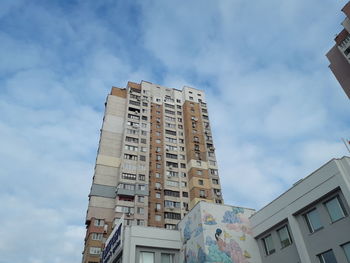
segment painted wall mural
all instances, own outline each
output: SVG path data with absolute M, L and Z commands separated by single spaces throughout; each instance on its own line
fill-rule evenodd
M 245 208 L 201 202 L 196 205 L 184 219 L 180 222 L 179 227 L 182 236 L 183 244 L 180 262 L 187 263 L 261 263 L 258 247 L 254 241 L 250 225 L 248 218 L 254 213 L 254 210 Z

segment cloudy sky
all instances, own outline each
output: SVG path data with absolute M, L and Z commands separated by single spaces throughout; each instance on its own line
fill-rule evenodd
M 296 181 L 310 173 L 332 158 L 346 155 L 346 150 L 339 138 L 350 137 L 350 103 L 329 69 L 325 54 L 333 44 L 334 35 L 341 30 L 340 24 L 344 17 L 340 10 L 346 1 L 320 0 L 239 0 L 155 1 L 141 0 L 127 1 L 109 0 L 43 1 L 1 0 L 0 5 L 0 196 L 1 203 L 0 218 L 0 263 L 43 263 L 80 262 L 85 229 L 84 222 L 106 95 L 112 86 L 125 87 L 128 80 L 136 82 L 144 80 L 179 89 L 186 84 L 206 91 L 225 199 L 226 203 L 258 209 L 287 189 Z

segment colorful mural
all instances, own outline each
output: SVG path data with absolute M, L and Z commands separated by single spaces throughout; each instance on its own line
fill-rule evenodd
M 185 219 L 180 222 L 179 227 L 184 243 L 180 262 L 187 263 L 261 263 L 258 248 L 253 238 L 248 218 L 253 214 L 254 210 L 244 208 L 200 202 L 190 212 Z

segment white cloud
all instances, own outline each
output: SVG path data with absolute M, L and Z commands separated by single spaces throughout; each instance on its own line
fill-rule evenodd
M 340 9 L 345 2 L 291 1 L 198 1 L 182 2 L 141 1 L 130 4 L 112 1 L 69 4 L 61 2 L 40 5 L 0 2 L 0 21 L 6 26 L 0 36 L 0 113 L 0 160 L 2 171 L 0 190 L 4 206 L 0 215 L 4 224 L 0 231 L 0 250 L 3 262 L 75 262 L 80 260 L 85 231 L 84 220 L 98 141 L 99 129 L 102 122 L 104 100 L 112 85 L 124 86 L 128 80 L 135 81 L 146 80 L 174 88 L 189 85 L 206 91 L 224 197 L 227 203 L 259 208 L 287 189 L 294 182 L 307 175 L 332 158 L 347 154 L 339 139 L 348 136 L 350 129 L 348 122 L 349 103 L 329 70 L 324 53 L 332 44 L 332 37 L 340 28 Z

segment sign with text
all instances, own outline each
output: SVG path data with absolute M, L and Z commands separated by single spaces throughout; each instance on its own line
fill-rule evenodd
M 122 249 L 122 230 L 124 219 L 124 215 L 123 217 L 119 219 L 118 223 L 115 226 L 112 232 L 108 238 L 105 244 L 105 247 L 103 251 L 102 258 L 102 262 L 105 263 L 109 263 L 113 262 L 113 261 Z

